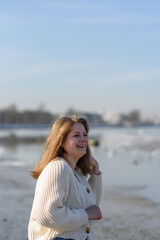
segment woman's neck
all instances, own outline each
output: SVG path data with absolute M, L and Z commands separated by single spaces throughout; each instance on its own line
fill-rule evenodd
M 78 161 L 79 160 L 69 156 L 64 156 L 65 159 L 72 169 L 74 170 Z

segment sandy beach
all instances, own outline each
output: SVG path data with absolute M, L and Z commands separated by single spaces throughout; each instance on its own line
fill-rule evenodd
M 118 187 L 110 187 L 103 189 L 103 194 L 101 203 L 101 207 L 103 214 L 103 220 L 98 221 L 96 225 L 96 240 L 102 240 L 106 239 L 109 240 L 160 240 L 160 205 L 146 198 L 139 196 L 139 191 L 144 187 L 137 187 L 133 186 L 129 187 L 123 186 Z M 33 166 L 23 166 L 19 167 L 13 166 L 1 166 L 0 171 L 0 211 L 0 240 L 27 240 L 27 230 L 29 217 L 32 203 L 35 185 L 36 182 L 28 175 Z

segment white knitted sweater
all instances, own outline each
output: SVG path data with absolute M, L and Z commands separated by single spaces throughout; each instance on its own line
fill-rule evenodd
M 100 200 L 102 187 L 101 175 L 91 175 L 88 180 L 81 172 L 79 168 L 73 171 L 67 162 L 64 159 L 60 158 L 54 161 L 50 162 L 44 169 L 38 178 L 35 193 L 28 229 L 28 234 L 29 240 L 51 240 L 56 237 L 69 238 L 77 240 L 84 240 L 88 237 L 89 240 L 94 240 L 94 225 L 95 221 L 88 220 L 88 216 L 85 209 L 95 204 L 98 205 Z

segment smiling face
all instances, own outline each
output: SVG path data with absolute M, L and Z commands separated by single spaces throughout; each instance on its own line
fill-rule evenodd
M 68 134 L 66 139 L 62 146 L 64 146 L 63 147 L 65 151 L 66 152 L 65 157 L 69 159 L 77 160 L 82 157 L 82 156 L 86 154 L 86 151 L 88 143 L 88 135 L 83 125 L 84 124 L 78 123 L 74 123 L 71 130 Z

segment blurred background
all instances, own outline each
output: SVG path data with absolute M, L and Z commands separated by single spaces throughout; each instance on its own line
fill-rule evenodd
M 20 222 L 25 208 L 26 214 L 25 223 L 20 234 L 17 229 L 12 239 L 27 239 L 27 232 L 26 228 L 32 202 L 34 187 L 33 180 L 29 177 L 29 172 L 38 161 L 43 151 L 44 143 L 52 125 L 57 118 L 66 115 L 84 116 L 88 121 L 90 126 L 89 142 L 92 153 L 98 161 L 103 172 L 104 192 L 109 188 L 113 189 L 121 187 L 136 187 L 140 196 L 147 198 L 156 203 L 160 204 L 160 180 L 159 176 L 160 170 L 160 99 L 159 95 L 160 83 L 160 17 L 159 13 L 160 5 L 159 0 L 137 0 L 133 1 L 121 0 L 80 1 L 44 0 L 32 0 L 24 1 L 16 0 L 14 1 L 0 1 L 0 100 L 0 171 L 1 185 L 3 190 L 0 199 L 5 206 L 5 196 L 12 197 L 12 202 L 22 202 L 18 218 Z M 8 224 L 11 228 L 19 229 L 14 221 L 14 213 L 10 215 L 8 211 L 1 211 L 2 221 L 1 235 L 6 239 L 10 239 L 10 233 L 4 230 Z M 152 237 L 153 226 L 148 235 L 142 235 L 143 231 L 139 233 L 140 239 L 150 239 L 144 236 Z M 107 232 L 100 238 L 105 239 Z M 111 233 L 112 240 L 117 238 Z M 11 191 L 6 192 L 6 185 Z M 10 212 L 14 205 L 10 204 Z M 121 236 L 119 231 L 117 236 Z M 139 238 L 134 236 L 134 240 Z
M 160 70 L 159 66 L 160 58 L 160 50 L 159 46 L 160 38 L 159 27 L 160 23 L 159 14 L 159 1 L 153 0 L 152 2 L 147 0 L 133 1 L 118 0 L 108 1 L 54 1 L 50 0 L 44 1 L 22 1 L 16 0 L 14 1 L 1 1 L 0 16 L 0 29 L 1 33 L 0 46 L 1 55 L 0 62 L 0 88 L 1 94 L 0 109 L 4 109 L 13 105 L 20 111 L 27 110 L 36 110 L 42 106 L 47 110 L 53 113 L 62 113 L 69 108 L 75 108 L 76 110 L 94 112 L 103 112 L 109 110 L 113 110 L 120 113 L 126 113 L 134 109 L 141 111 L 144 117 L 159 117 L 159 104 Z

